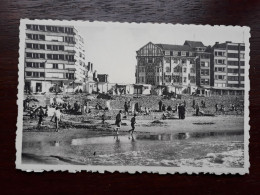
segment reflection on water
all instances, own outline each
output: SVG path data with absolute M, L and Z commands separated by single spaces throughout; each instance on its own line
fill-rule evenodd
M 101 165 L 150 165 L 148 166 L 166 164 L 168 166 L 177 166 L 177 161 L 184 159 L 197 159 L 204 158 L 209 153 L 224 152 L 228 151 L 243 150 L 243 131 L 229 131 L 224 132 L 201 132 L 166 134 L 137 133 L 132 136 L 128 134 L 126 135 L 116 135 L 87 138 L 79 138 L 59 141 L 55 140 L 41 141 L 35 141 L 23 142 L 23 154 L 33 154 L 35 160 L 39 155 L 39 158 L 44 160 L 43 156 L 50 158 L 46 163 L 51 162 L 64 162 L 68 163 L 73 162 L 79 162 L 84 164 Z M 53 160 L 54 157 L 60 161 Z

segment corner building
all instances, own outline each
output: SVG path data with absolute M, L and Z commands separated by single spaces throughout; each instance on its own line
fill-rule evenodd
M 79 35 L 77 30 L 72 26 L 64 26 L 42 25 L 27 24 L 26 27 L 25 52 L 25 57 L 24 61 L 25 67 L 24 71 L 25 81 L 25 90 L 33 92 L 48 92 L 51 86 L 57 85 L 63 87 L 75 81 L 80 82 L 84 82 L 86 77 L 87 67 L 85 61 L 85 55 L 84 42 L 83 38 Z

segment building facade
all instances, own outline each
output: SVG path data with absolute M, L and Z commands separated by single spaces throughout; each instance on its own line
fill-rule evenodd
M 84 40 L 73 26 L 36 25 L 31 24 L 27 24 L 26 27 L 25 52 L 25 61 L 24 59 L 25 66 L 24 70 L 25 82 L 25 90 L 33 92 L 48 92 L 54 85 L 62 87 L 75 81 L 79 83 L 85 81 L 87 68 L 85 61 L 85 57 Z
M 151 42 L 146 45 L 137 51 L 136 81 L 137 84 L 149 84 L 159 86 L 168 86 L 168 91 L 176 91 L 177 90 L 186 93 L 190 93 L 193 89 L 196 84 L 196 77 L 195 70 L 196 72 L 195 61 L 195 54 L 189 46 L 185 45 L 152 44 Z
M 235 94 L 243 94 L 244 86 L 245 61 L 245 47 L 244 43 L 233 43 L 228 41 L 224 43 L 220 43 L 216 42 L 212 49 L 212 58 L 211 65 L 214 69 L 214 74 L 212 74 L 213 79 L 212 83 L 214 93 L 222 95 Z
M 245 48 L 244 44 L 227 42 L 222 44 L 216 43 L 213 47 L 209 46 L 205 46 L 201 41 L 185 41 L 183 45 L 155 44 L 150 42 L 137 51 L 136 80 L 136 84 L 150 84 L 154 86 L 167 86 L 168 90 L 177 93 L 195 93 L 208 96 L 212 93 L 224 95 L 227 94 L 243 94 L 244 84 L 244 67 L 245 63 L 244 58 L 245 52 Z

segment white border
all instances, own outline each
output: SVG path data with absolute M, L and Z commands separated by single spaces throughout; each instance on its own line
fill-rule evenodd
M 210 26 L 213 27 L 218 27 L 243 28 L 244 32 L 245 50 L 245 81 L 244 114 L 244 168 L 227 168 L 193 167 L 188 166 L 176 167 L 148 166 L 103 166 L 81 165 L 41 165 L 21 164 L 22 141 L 23 121 L 23 99 L 24 77 L 24 60 L 25 30 L 25 26 L 28 22 L 32 22 L 40 24 L 48 22 L 48 24 L 65 25 L 69 25 L 77 23 L 78 26 L 91 22 L 87 21 L 73 21 L 45 20 L 38 20 L 20 19 L 20 32 L 19 37 L 20 41 L 19 46 L 18 85 L 18 99 L 17 101 L 18 109 L 16 145 L 16 168 L 25 171 L 29 172 L 58 171 L 78 172 L 83 171 L 104 173 L 105 171 L 109 172 L 113 172 L 117 171 L 121 173 L 127 172 L 132 174 L 137 172 L 142 173 L 142 172 L 164 174 L 184 173 L 191 174 L 208 173 L 220 175 L 221 174 L 239 174 L 243 175 L 249 172 L 250 163 L 249 162 L 249 132 L 250 128 L 249 121 L 249 94 L 250 88 L 249 71 L 250 47 L 249 38 L 251 37 L 250 32 L 250 28 L 245 26 L 226 26 L 222 25 L 218 26 Z M 103 22 L 95 21 L 91 23 L 102 24 L 107 24 L 111 23 L 116 24 L 123 24 L 119 22 Z M 143 23 L 140 24 L 145 25 L 151 25 L 155 24 L 160 25 L 173 25 L 173 24 Z M 179 26 L 201 26 L 202 28 L 209 25 L 190 25 L 174 24 Z M 140 25 L 137 23 L 129 23 L 132 25 Z

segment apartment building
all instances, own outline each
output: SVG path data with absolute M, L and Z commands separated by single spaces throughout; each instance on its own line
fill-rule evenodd
M 87 67 L 85 63 L 85 56 L 84 41 L 76 29 L 72 26 L 43 25 L 27 24 L 26 27 L 25 50 L 24 68 L 25 84 L 25 90 L 33 92 L 48 92 L 54 85 L 62 87 L 68 85 L 72 82 L 85 82 Z
M 245 47 L 244 43 L 233 43 L 228 41 L 224 43 L 220 43 L 216 42 L 212 49 L 212 58 L 211 65 L 214 70 L 212 77 L 213 77 L 211 85 L 213 86 L 213 93 L 223 95 L 244 94 L 244 85 L 245 51 Z

